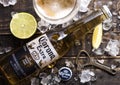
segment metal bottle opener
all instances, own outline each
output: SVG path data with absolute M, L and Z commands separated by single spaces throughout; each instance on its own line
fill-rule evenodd
M 93 66 L 102 70 L 104 70 L 104 71 L 109 73 L 110 74 L 115 75 L 116 74 L 116 70 L 109 67 L 105 65 L 98 62 L 94 57 L 90 57 L 90 56 L 87 51 L 83 50 L 81 50 L 78 54 L 76 60 L 76 65 L 78 62 L 78 57 L 82 54 L 80 53 L 84 53 L 88 59 L 87 63 L 86 63 L 80 67 L 83 68 L 90 66 Z

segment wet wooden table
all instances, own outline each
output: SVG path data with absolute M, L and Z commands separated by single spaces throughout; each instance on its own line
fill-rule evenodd
M 76 45 L 61 59 L 57 61 L 56 66 L 58 68 L 65 66 L 65 62 L 62 62 L 68 60 L 72 62 L 73 63 L 75 62 L 75 58 L 79 50 L 82 49 L 87 50 L 90 55 L 91 56 L 96 57 L 96 55 L 99 59 L 103 59 L 104 60 L 104 64 L 109 66 L 114 65 L 116 65 L 117 66 L 116 71 L 117 69 L 117 74 L 114 76 L 107 73 L 99 69 L 93 68 L 93 67 L 91 68 L 95 73 L 97 77 L 97 80 L 93 82 L 89 83 L 82 84 L 79 79 L 77 80 L 73 79 L 77 76 L 76 71 L 73 71 L 73 75 L 72 79 L 66 82 L 61 82 L 60 85 L 109 85 L 120 85 L 120 57 L 119 55 L 115 57 L 115 56 L 113 57 L 105 53 L 101 56 L 98 56 L 92 52 L 91 41 L 92 33 L 88 33 L 84 40 L 82 45 L 76 46 Z M 36 20 L 39 21 L 40 19 L 35 12 L 33 8 L 32 1 L 33 0 L 18 0 L 17 4 L 13 6 L 5 7 L 3 7 L 0 3 L 0 47 L 11 47 L 14 49 L 18 47 L 23 45 L 27 40 L 21 40 L 16 38 L 10 33 L 9 24 L 12 17 L 11 16 L 11 12 L 26 12 L 30 13 L 35 16 Z M 99 7 L 98 8 L 106 4 L 107 6 L 108 4 L 111 11 L 114 15 L 113 16 L 113 20 L 112 22 L 116 25 L 112 27 L 109 31 L 104 31 L 103 36 L 103 40 L 105 40 L 105 42 L 103 42 L 101 46 L 103 46 L 107 44 L 109 39 L 114 39 L 117 37 L 118 40 L 120 40 L 120 36 L 119 38 L 120 32 L 120 19 L 118 18 L 118 13 L 120 17 L 120 1 L 118 0 L 92 0 L 90 6 L 89 5 L 90 10 L 93 10 L 95 6 Z M 7 85 L 4 81 L 4 80 L 0 75 L 0 85 Z M 30 85 L 30 80 L 27 80 L 26 82 L 19 84 L 22 85 Z M 80 57 L 79 59 L 81 62 L 83 58 L 84 60 L 84 57 Z M 2 55 L 0 53 L 0 59 Z M 92 2 L 96 2 L 97 6 L 96 4 Z M 115 34 L 115 36 L 111 35 L 114 34 Z M 116 12 L 117 14 L 115 14 Z

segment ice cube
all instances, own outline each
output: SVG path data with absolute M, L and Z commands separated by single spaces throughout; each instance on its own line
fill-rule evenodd
M 5 7 L 12 5 L 15 5 L 17 2 L 17 0 L 0 0 L 0 3 Z
M 62 28 L 64 28 L 73 23 L 73 20 L 71 20 L 67 22 L 62 24 Z
M 102 64 L 106 61 L 104 59 L 100 59 L 102 60 L 96 60 L 100 63 Z
M 81 19 L 81 13 L 79 11 L 73 18 L 74 21 L 79 21 L 77 20 Z
M 113 14 L 115 17 L 117 14 L 117 12 L 113 11 L 112 15 Z
M 47 78 L 42 78 L 41 83 L 43 85 L 48 85 L 49 81 L 49 79 Z
M 111 69 L 115 69 L 117 66 L 113 64 L 111 65 Z
M 59 25 L 55 24 L 50 24 L 49 26 L 49 30 L 56 31 L 58 31 L 59 28 L 57 26 Z
M 75 79 L 73 80 L 78 81 L 78 78 L 76 77 L 73 78 Z
M 101 48 L 97 48 L 99 49 L 94 49 L 93 52 L 97 55 L 103 55 L 104 54 L 104 50 Z
M 49 23 L 41 19 L 38 23 L 38 26 L 46 26 L 46 27 L 50 25 Z
M 60 36 L 58 39 L 59 40 L 60 40 L 66 37 L 68 35 L 63 32 L 59 32 Z
M 75 67 L 73 63 L 71 61 L 67 60 L 66 59 L 65 63 L 67 67 Z
M 57 83 L 60 83 L 61 80 L 62 79 L 57 76 L 54 77 L 54 78 Z
M 46 33 L 44 32 L 48 31 L 48 27 L 42 26 L 40 27 L 38 27 L 38 30 L 42 33 Z
M 45 21 L 41 19 L 38 23 L 38 25 L 37 29 L 42 33 L 44 33 L 49 30 L 49 28 L 50 24 Z
M 93 82 L 93 77 L 95 77 L 95 73 L 91 71 L 88 69 L 86 70 L 82 70 L 81 74 L 79 74 L 80 82 L 83 83 L 90 82 L 92 80 Z
M 13 11 L 11 13 L 12 18 L 14 15 L 14 14 L 18 13 Z
M 113 40 L 111 38 L 107 45 L 105 49 L 103 49 L 107 52 L 108 52 L 109 55 L 113 56 L 117 56 L 119 53 L 119 48 L 120 44 L 118 40 Z
M 52 74 L 48 75 L 46 78 L 42 78 L 41 83 L 43 85 L 59 85 L 60 80 L 61 82 L 61 78 L 59 78 L 56 74 Z
M 79 9 L 80 12 L 87 12 L 88 10 L 88 5 L 90 4 L 91 0 L 81 0 L 81 1 Z
M 11 5 L 15 5 L 17 2 L 17 0 L 9 0 L 9 4 Z

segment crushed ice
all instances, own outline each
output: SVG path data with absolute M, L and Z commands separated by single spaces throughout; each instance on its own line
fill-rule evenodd
M 47 22 L 41 19 L 38 23 L 38 30 L 42 33 L 44 33 L 49 30 L 50 24 Z
M 86 70 L 82 70 L 81 74 L 79 74 L 80 82 L 83 83 L 90 82 L 91 81 L 95 81 L 96 80 L 95 75 L 96 74 L 88 69 Z
M 62 79 L 57 76 L 59 75 L 53 74 L 49 74 L 51 75 L 46 76 L 48 77 L 42 78 L 41 83 L 43 85 L 59 85 L 59 84 L 61 80 Z
M 0 4 L 1 4 L 5 7 L 12 5 L 15 5 L 17 2 L 17 0 L 0 0 Z
M 65 63 L 67 67 L 75 67 L 73 63 L 71 62 L 73 61 L 66 60 Z
M 89 3 L 90 5 L 91 0 L 81 0 L 80 6 L 79 9 L 80 12 L 87 12 L 89 8 L 88 7 Z
M 119 50 L 120 44 L 118 40 L 116 40 L 110 39 L 110 40 L 107 45 L 105 49 L 106 53 L 107 51 L 109 55 L 113 56 L 117 56 L 119 53 L 120 48 Z

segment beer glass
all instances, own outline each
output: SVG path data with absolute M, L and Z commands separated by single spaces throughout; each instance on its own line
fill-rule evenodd
M 80 4 L 80 0 L 33 0 L 33 4 L 35 11 L 40 18 L 50 23 L 51 24 L 61 24 L 67 22 L 73 18 L 78 12 Z

